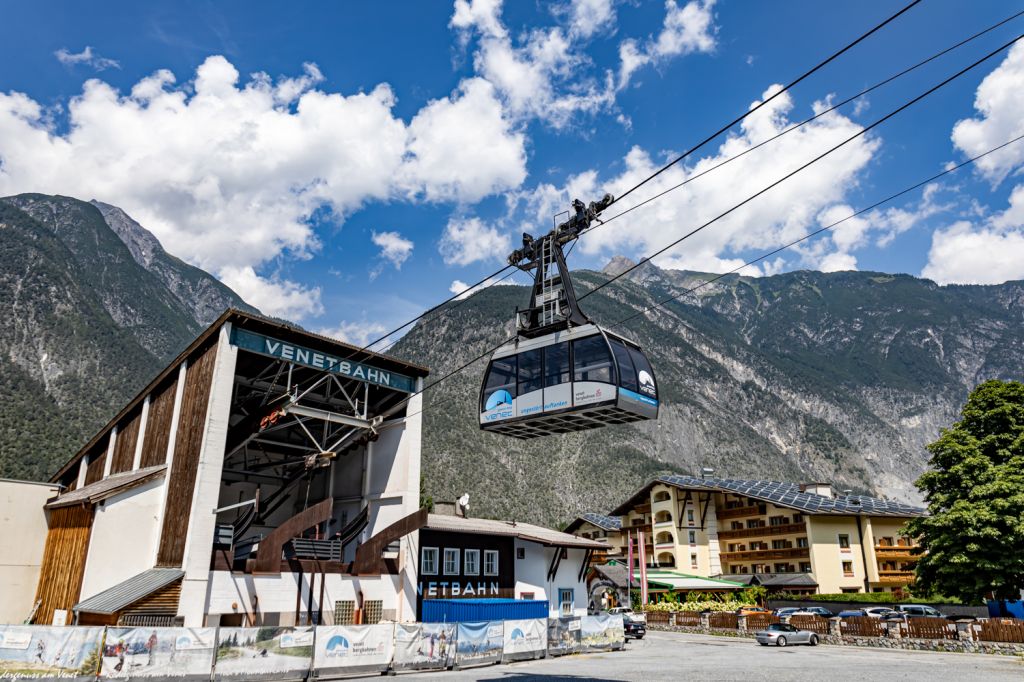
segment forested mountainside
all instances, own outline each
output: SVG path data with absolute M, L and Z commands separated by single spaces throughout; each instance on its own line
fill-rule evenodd
M 659 420 L 528 441 L 484 433 L 477 428 L 477 399 L 484 361 L 429 390 L 425 399 L 424 489 L 436 499 L 452 499 L 469 491 L 475 513 L 542 523 L 564 523 L 580 511 L 607 511 L 658 471 L 698 472 L 701 466 L 714 467 L 717 476 L 833 482 L 837 487 L 917 502 L 913 483 L 928 462 L 924 446 L 953 420 L 972 386 L 987 378 L 1020 379 L 1024 373 L 1024 282 L 991 286 L 941 286 L 912 276 L 862 272 L 825 273 L 802 271 L 761 278 L 729 276 L 634 319 L 617 330 L 642 344 L 653 363 L 663 401 Z M 431 367 L 434 380 L 510 336 L 513 309 L 529 302 L 526 287 L 496 286 L 449 306 L 445 314 L 418 324 L 392 351 Z M 595 322 L 610 325 L 670 296 L 682 294 L 712 277 L 706 274 L 660 270 L 649 263 L 581 304 Z M 603 272 L 576 272 L 577 291 L 581 294 L 630 263 L 615 258 Z
M 0 199 L 0 313 L 5 321 L 0 327 L 0 384 L 4 390 L 0 408 L 0 477 L 45 479 L 229 304 L 250 309 L 236 294 L 206 273 L 167 255 L 154 237 L 114 206 L 90 203 L 67 197 L 26 194 Z

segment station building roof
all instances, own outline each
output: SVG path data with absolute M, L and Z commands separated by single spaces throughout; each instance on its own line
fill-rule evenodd
M 427 524 L 423 527 L 429 530 L 447 532 L 507 536 L 548 546 L 581 548 L 588 549 L 607 549 L 607 544 L 578 537 L 571 534 L 521 522 L 471 518 L 449 515 L 429 514 Z

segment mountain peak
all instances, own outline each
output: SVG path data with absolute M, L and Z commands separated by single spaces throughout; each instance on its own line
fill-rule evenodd
M 608 262 L 602 270 L 603 274 L 614 277 L 620 275 L 631 268 L 635 267 L 636 263 L 625 257 L 620 255 L 616 255 Z

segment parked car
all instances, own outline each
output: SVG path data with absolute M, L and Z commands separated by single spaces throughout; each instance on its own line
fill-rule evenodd
M 612 615 L 621 614 L 623 617 L 624 622 L 632 621 L 646 624 L 646 614 L 636 612 L 630 607 L 613 607 L 606 612 Z
M 899 605 L 895 607 L 896 611 L 909 617 L 931 617 L 944 618 L 947 616 L 934 608 L 926 605 L 921 605 L 909 604 L 907 605 Z
M 875 618 L 885 618 L 892 614 L 896 613 L 893 609 L 886 607 L 868 607 L 863 609 L 866 615 Z
M 737 609 L 736 614 L 741 616 L 760 615 L 767 615 L 771 613 L 768 609 L 756 606 L 744 606 Z
M 835 614 L 827 608 L 817 606 L 800 608 L 797 615 L 816 615 L 825 618 L 832 618 Z
M 646 624 L 642 621 L 624 618 L 624 631 L 626 639 L 635 639 L 640 640 L 646 635 Z
M 791 616 L 795 614 L 803 612 L 803 609 L 796 607 L 786 607 L 784 608 L 778 608 L 773 611 L 772 610 L 772 614 L 779 617 Z
M 868 615 L 864 609 L 848 609 L 839 612 L 838 616 L 839 618 L 858 617 L 863 617 Z
M 789 644 L 798 644 L 802 643 L 816 646 L 819 641 L 818 635 L 812 631 L 799 629 L 794 626 L 783 623 L 773 623 L 765 629 L 755 633 L 755 638 L 761 646 L 775 645 L 783 648 Z

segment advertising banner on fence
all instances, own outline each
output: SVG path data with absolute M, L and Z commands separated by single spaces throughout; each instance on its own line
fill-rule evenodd
M 556 656 L 578 652 L 580 645 L 581 618 L 559 618 L 548 620 L 548 640 L 547 649 L 549 654 Z
M 424 623 L 422 624 L 403 625 L 399 624 L 395 626 L 395 649 L 393 663 L 394 669 L 444 669 L 454 665 L 456 643 L 456 623 Z
M 547 648 L 547 619 L 527 619 L 525 620 L 510 620 L 504 621 L 503 653 L 503 660 L 513 660 L 539 657 Z
M 111 627 L 107 631 L 102 653 L 101 679 L 131 679 L 138 678 L 176 680 L 209 680 L 213 665 L 216 628 L 141 627 L 137 628 Z
M 606 614 L 591 616 L 583 616 L 581 620 L 580 647 L 584 651 L 597 651 L 618 648 L 623 643 L 624 635 L 621 615 L 617 616 Z
M 252 680 L 267 679 L 277 680 L 304 679 L 312 664 L 314 633 L 313 627 L 220 627 L 214 671 L 216 680 Z
M 0 680 L 56 679 L 79 680 L 94 680 L 99 664 L 99 653 L 104 627 L 92 627 L 4 626 L 0 624 Z
M 473 622 L 459 623 L 457 629 L 456 664 L 461 667 L 500 662 L 502 656 L 504 627 L 502 621 L 481 621 Z
M 343 626 L 317 626 L 314 654 L 314 666 L 320 674 L 333 671 L 341 673 L 379 671 L 386 670 L 391 663 L 394 651 L 394 624 L 379 624 L 375 625 Z

